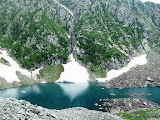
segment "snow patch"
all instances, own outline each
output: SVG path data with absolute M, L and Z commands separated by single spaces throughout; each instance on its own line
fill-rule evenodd
M 122 68 L 123 69 L 118 70 L 114 70 L 114 69 L 109 71 L 107 74 L 107 77 L 105 78 L 98 78 L 97 80 L 100 82 L 104 82 L 108 80 L 108 81 L 119 76 L 120 75 L 128 71 L 132 68 L 138 65 L 143 65 L 147 63 L 147 57 L 146 59 L 147 55 L 146 54 L 144 55 L 140 55 L 142 56 L 135 57 L 129 62 L 127 66 Z
M 70 15 L 74 17 L 73 12 L 65 6 L 59 2 L 55 0 L 52 0 L 56 3 L 57 3 L 66 10 L 70 13 Z
M 20 79 L 19 81 L 17 74 L 16 76 L 16 71 L 20 72 L 20 73 L 29 77 L 30 78 L 36 78 L 36 75 L 39 74 L 39 70 L 42 68 L 38 69 L 34 70 L 36 71 L 32 71 L 32 73 L 25 69 L 20 68 L 20 67 L 15 60 L 12 59 L 8 54 L 6 50 L 0 50 L 0 58 L 3 58 L 8 61 L 11 66 L 3 65 L 5 64 L 0 63 L 0 77 L 4 78 L 8 83 L 12 83 L 14 81 L 20 82 Z
M 63 82 L 65 81 L 75 83 L 84 83 L 88 82 L 89 78 L 89 75 L 86 68 L 82 66 L 77 62 L 75 60 L 73 56 L 73 54 L 71 54 L 70 57 L 71 62 L 67 63 L 68 64 L 63 64 L 64 69 L 64 73 L 63 71 L 60 77 L 56 82 Z
M 16 76 L 16 71 L 18 71 L 22 74 L 27 76 L 30 78 L 36 79 L 37 73 L 38 75 L 41 68 L 37 69 L 31 73 L 31 72 L 25 69 L 20 68 L 20 67 L 15 60 L 12 59 L 8 54 L 6 50 L 0 50 L 0 58 L 2 57 L 6 60 L 8 61 L 11 66 L 3 65 L 5 64 L 0 63 L 0 77 L 4 78 L 8 83 L 12 83 L 14 81 L 20 82 L 17 75 Z M 81 83 L 87 83 L 89 80 L 89 75 L 86 68 L 82 66 L 74 59 L 73 54 L 72 54 L 69 56 L 71 61 L 66 64 L 63 64 L 64 70 L 61 75 L 59 79 L 55 82 L 64 82 Z M 110 80 L 117 77 L 122 74 L 128 71 L 133 67 L 137 66 L 138 65 L 143 65 L 147 63 L 146 54 L 144 55 L 140 55 L 142 56 L 135 57 L 129 62 L 127 66 L 122 68 L 123 69 L 117 70 L 111 70 L 107 73 L 107 77 L 105 78 L 98 78 L 97 80 L 100 82 L 105 82 L 106 80 Z M 45 83 L 44 81 L 41 83 Z

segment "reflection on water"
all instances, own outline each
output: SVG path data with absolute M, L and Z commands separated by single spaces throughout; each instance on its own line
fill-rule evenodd
M 41 92 L 39 85 L 33 85 L 35 86 L 30 86 L 20 87 L 7 89 L 3 90 L 0 92 L 0 96 L 4 97 L 17 98 L 17 99 L 21 98 L 21 93 L 25 94 L 29 94 L 33 92 L 35 94 L 41 94 L 40 90 Z
M 98 107 L 94 106 L 95 103 L 99 103 L 99 100 L 102 99 L 106 98 L 110 99 L 115 98 L 144 98 L 160 104 L 160 88 L 156 87 L 139 88 L 135 88 L 115 89 L 109 89 L 100 87 L 95 84 L 90 84 L 84 83 L 76 84 L 70 83 L 72 84 L 58 83 L 47 83 L 43 84 L 38 84 L 30 86 L 22 87 L 18 87 L 9 89 L 1 90 L 0 95 L 0 97 L 5 97 L 21 99 L 26 100 L 34 104 L 51 109 L 61 109 L 75 107 L 84 107 L 90 109 L 98 110 Z
M 0 93 L 1 95 L 0 96 L 3 97 L 17 98 L 18 100 L 19 96 L 19 90 L 20 92 L 19 88 L 16 89 L 12 88 L 10 89 L 2 90 Z
M 78 96 L 79 96 L 84 93 L 86 93 L 84 92 L 88 89 L 89 85 L 88 83 L 83 83 L 71 84 L 57 83 L 61 88 L 64 92 L 64 94 L 68 96 L 70 99 L 71 100 L 72 100 Z

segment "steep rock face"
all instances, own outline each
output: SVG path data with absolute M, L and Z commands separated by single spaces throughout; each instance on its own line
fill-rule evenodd
M 62 0 L 34 0 L 36 1 L 28 0 L 14 0 L 16 1 L 8 0 L 1 0 L 0 11 L 0 47 L 8 49 L 11 55 L 17 59 L 22 66 L 28 69 L 39 67 L 46 64 L 65 63 L 67 62 L 68 56 L 72 51 L 77 58 L 77 59 L 89 69 L 93 74 L 100 73 L 105 73 L 106 70 L 114 69 L 118 69 L 125 65 L 135 55 L 143 53 L 151 49 L 157 52 L 160 52 L 159 44 L 160 36 L 160 14 L 159 16 L 160 9 L 160 5 L 149 2 L 143 3 L 138 0 Z M 106 76 L 104 74 L 100 76 Z

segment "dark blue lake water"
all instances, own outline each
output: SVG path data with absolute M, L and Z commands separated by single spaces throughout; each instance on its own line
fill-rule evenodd
M 0 93 L 0 97 L 13 98 L 21 99 L 26 100 L 32 103 L 32 104 L 36 104 L 43 107 L 51 109 L 60 109 L 74 107 L 85 107 L 85 108 L 97 110 L 98 108 L 93 104 L 98 103 L 99 103 L 99 100 L 105 98 L 111 99 L 112 98 L 144 98 L 160 104 L 160 88 L 158 87 L 135 88 L 115 89 L 108 89 L 101 87 L 100 87 L 95 84 L 75 84 L 55 83 L 46 83 L 44 84 L 38 84 L 30 86 L 18 87 L 9 89 L 1 90 Z M 135 93 L 141 94 L 137 96 L 130 96 Z

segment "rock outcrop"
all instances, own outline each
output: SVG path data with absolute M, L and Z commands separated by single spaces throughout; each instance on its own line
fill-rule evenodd
M 120 98 L 116 99 L 103 99 L 101 100 L 102 104 L 98 106 L 101 106 L 101 110 L 102 110 L 113 113 L 120 112 L 138 111 L 139 110 L 146 109 L 159 108 L 160 106 L 157 104 L 147 100 L 138 98 Z

